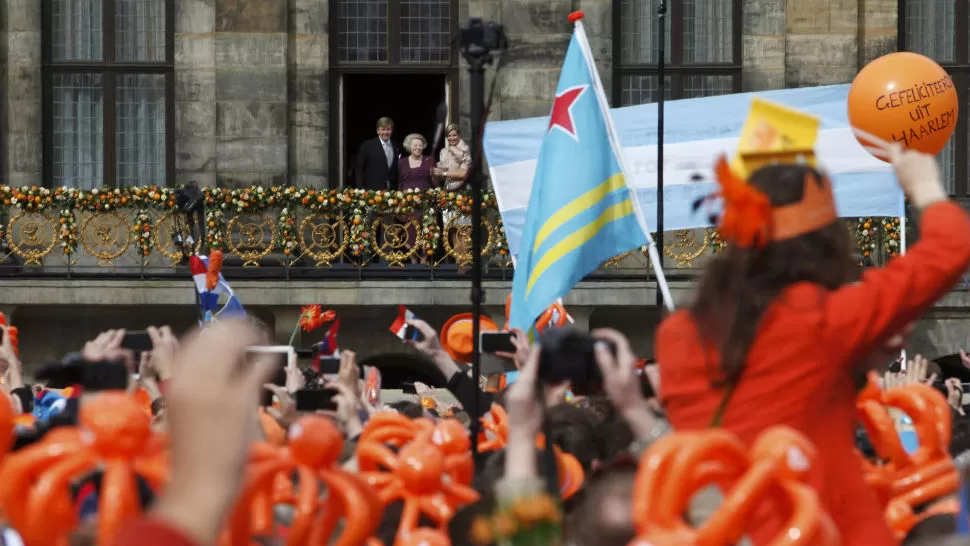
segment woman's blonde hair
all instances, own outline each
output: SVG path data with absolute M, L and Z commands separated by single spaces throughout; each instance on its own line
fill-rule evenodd
M 461 136 L 461 132 L 460 127 L 457 123 L 453 123 L 446 126 L 445 135 L 449 134 L 453 131 L 457 133 L 460 137 Z
M 425 148 L 427 147 L 427 142 L 423 135 L 416 133 L 411 133 L 406 136 L 403 142 L 404 148 L 409 154 L 410 153 L 412 141 L 416 139 L 420 140 Z

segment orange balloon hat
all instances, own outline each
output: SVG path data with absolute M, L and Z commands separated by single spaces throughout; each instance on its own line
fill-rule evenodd
M 912 52 L 896 52 L 877 58 L 864 67 L 855 77 L 848 95 L 848 118 L 851 125 L 887 142 L 898 142 L 905 148 L 933 155 L 939 154 L 945 147 L 956 127 L 959 109 L 958 93 L 951 78 L 943 68 L 928 57 Z M 863 146 L 879 148 L 879 144 L 857 136 Z
M 655 442 L 641 459 L 634 486 L 633 508 L 637 537 L 631 544 L 650 544 L 654 546 L 679 546 L 687 544 L 703 544 L 711 546 L 726 546 L 737 543 L 746 532 L 758 509 L 768 503 L 786 520 L 781 534 L 769 543 L 775 546 L 839 546 L 840 538 L 832 521 L 824 511 L 815 490 L 808 484 L 818 479 L 815 449 L 803 435 L 784 427 L 775 427 L 764 431 L 749 451 L 736 437 L 721 429 L 669 434 Z M 715 484 L 724 492 L 724 501 L 710 518 L 697 528 L 690 526 L 683 517 L 693 496 L 702 489 Z
M 246 481 L 239 496 L 228 530 L 221 543 L 236 546 L 249 546 L 253 535 L 271 534 L 273 527 L 273 506 L 287 503 L 295 508 L 295 515 L 289 528 L 285 543 L 289 546 L 332 543 L 336 546 L 362 546 L 374 534 L 383 516 L 383 508 L 375 492 L 356 475 L 341 469 L 338 464 L 343 448 L 343 437 L 334 424 L 324 417 L 311 416 L 301 418 L 290 428 L 287 448 L 279 448 L 264 444 L 256 444 L 251 451 Z M 336 539 L 331 540 L 341 520 L 345 523 Z M 294 491 L 290 477 L 295 473 L 298 480 Z M 324 487 L 328 494 L 321 498 Z
M 26 543 L 43 546 L 60 544 L 78 523 L 71 496 L 71 486 L 74 481 L 100 468 L 103 472 L 96 533 L 98 543 L 111 543 L 122 525 L 140 515 L 141 509 L 135 476 L 141 476 L 154 486 L 161 485 L 167 478 L 167 465 L 159 464 L 156 458 L 144 456 L 152 438 L 150 418 L 133 398 L 123 392 L 105 392 L 81 406 L 78 429 L 64 429 L 9 457 L 4 466 L 4 480 L 0 480 L 0 502 L 10 524 L 19 531 Z
M 438 525 L 440 530 L 446 530 L 449 522 L 459 507 L 479 500 L 479 495 L 475 490 L 455 479 L 446 479 L 448 465 L 445 450 L 453 449 L 461 442 L 460 438 L 449 439 L 439 438 L 439 443 L 434 442 L 435 428 L 430 428 L 419 432 L 395 454 L 391 449 L 382 443 L 370 441 L 358 441 L 357 456 L 362 475 L 372 487 L 377 490 L 381 500 L 385 505 L 400 500 L 404 505 L 398 531 L 398 541 L 418 529 L 420 515 L 425 514 Z M 439 437 L 449 432 L 439 430 Z
M 884 504 L 886 521 L 899 540 L 903 539 L 914 526 L 933 515 L 943 513 L 956 514 L 960 511 L 958 503 L 953 503 L 949 497 L 958 491 L 960 484 L 959 473 L 949 453 L 951 434 L 951 414 L 947 403 L 942 394 L 926 384 L 911 384 L 883 391 L 879 386 L 878 375 L 873 372 L 869 376 L 869 382 L 857 398 L 857 409 L 875 451 L 883 463 L 874 464 L 863 458 L 863 466 L 866 480 Z M 888 408 L 894 408 L 909 416 L 920 446 L 912 455 L 904 449 Z

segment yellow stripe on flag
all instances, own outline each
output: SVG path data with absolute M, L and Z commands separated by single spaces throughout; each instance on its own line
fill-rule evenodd
M 607 224 L 620 219 L 633 213 L 633 203 L 629 198 L 610 207 L 596 219 L 559 242 L 543 255 L 531 272 L 526 291 L 526 298 L 536 282 L 541 275 L 564 256 L 586 243 L 598 234 Z
M 533 253 L 537 252 L 541 244 L 557 229 L 580 213 L 590 208 L 602 200 L 609 194 L 626 186 L 622 173 L 617 173 L 609 178 L 603 183 L 578 197 L 552 215 L 542 226 L 536 236 Z

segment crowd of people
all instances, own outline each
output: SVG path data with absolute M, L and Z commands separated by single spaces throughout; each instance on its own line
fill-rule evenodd
M 428 397 L 385 404 L 361 371 L 353 350 L 343 350 L 336 375 L 288 365 L 282 373 L 272 356 L 251 352 L 254 340 L 269 343 L 267 330 L 247 320 L 217 321 L 180 339 L 167 327 L 148 329 L 153 348 L 137 355 L 122 347 L 125 331 L 106 331 L 28 386 L 17 352 L 15 331 L 3 324 L 0 354 L 12 434 L 6 461 L 0 469 L 0 505 L 7 527 L 4 543 L 62 544 L 61 529 L 74 545 L 108 541 L 121 545 L 284 544 L 485 545 L 498 544 L 546 545 L 707 544 L 803 544 L 810 545 L 970 544 L 958 531 L 967 526 L 965 511 L 941 512 L 901 530 L 887 523 L 886 502 L 866 474 L 896 464 L 884 450 L 885 431 L 860 426 L 859 400 L 880 400 L 881 392 L 915 391 L 913 408 L 929 413 L 939 399 L 952 415 L 935 414 L 933 427 L 952 422 L 952 430 L 936 431 L 952 442 L 940 469 L 963 463 L 970 438 L 961 385 L 919 356 L 901 367 L 897 357 L 914 322 L 955 284 L 970 264 L 970 218 L 944 192 L 932 157 L 896 148 L 891 159 L 911 205 L 920 212 L 920 241 L 885 267 L 860 274 L 852 257 L 849 235 L 836 219 L 830 183 L 822 173 L 802 165 L 774 165 L 757 171 L 735 208 L 765 195 L 769 204 L 721 224 L 731 245 L 710 264 L 694 305 L 667 316 L 656 334 L 656 363 L 642 364 L 623 335 L 609 328 L 567 335 L 558 329 L 545 330 L 534 344 L 523 331 L 512 330 L 515 351 L 505 354 L 520 374 L 497 393 L 474 383 L 469 369 L 444 348 L 433 325 L 412 317 L 408 322 L 419 334 L 406 339 L 438 374 L 461 406 L 447 413 Z M 743 510 L 723 489 L 702 486 L 669 534 L 650 527 L 651 511 L 667 511 L 643 484 L 663 482 L 664 457 L 713 430 L 745 449 L 778 426 L 803 452 L 788 451 L 787 472 L 814 476 L 803 493 L 821 508 L 819 529 L 793 528 L 778 497 L 753 488 L 744 502 L 755 506 L 734 524 L 699 542 L 694 531 L 724 521 L 724 512 Z M 65 374 L 64 369 L 107 370 L 109 363 L 124 363 L 124 383 L 105 390 L 84 387 L 86 380 L 110 380 L 108 372 Z M 332 392 L 333 408 L 307 412 L 296 403 L 302 392 L 320 389 Z M 902 438 L 925 425 L 897 412 L 892 428 Z M 144 393 L 144 414 L 124 413 L 136 393 Z M 66 401 L 53 411 L 42 400 L 56 389 Z M 130 460 L 137 487 L 116 476 Z M 589 355 L 562 339 L 588 340 Z M 57 486 L 68 488 L 64 497 L 48 497 Z M 60 499 L 47 507 L 36 499 Z

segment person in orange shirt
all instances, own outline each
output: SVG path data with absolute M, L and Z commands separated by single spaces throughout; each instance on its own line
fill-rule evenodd
M 771 165 L 753 172 L 748 183 L 736 177 L 723 160 L 716 169 L 726 207 L 720 221 L 720 232 L 730 245 L 709 264 L 694 306 L 667 316 L 656 333 L 656 354 L 660 370 L 662 401 L 674 430 L 696 430 L 719 425 L 750 445 L 760 432 L 773 425 L 787 425 L 808 436 L 819 451 L 823 483 L 814 484 L 839 529 L 845 546 L 879 546 L 896 544 L 874 494 L 864 482 L 860 460 L 854 452 L 856 386 L 852 375 L 867 359 L 947 293 L 970 264 L 970 220 L 958 204 L 949 201 L 933 157 L 892 146 L 889 157 L 911 205 L 920 211 L 920 240 L 903 256 L 893 258 L 885 267 L 868 269 L 860 277 L 853 255 L 854 246 L 845 226 L 837 219 L 829 178 L 804 165 Z M 780 522 L 760 513 L 748 533 L 756 546 L 777 535 Z

